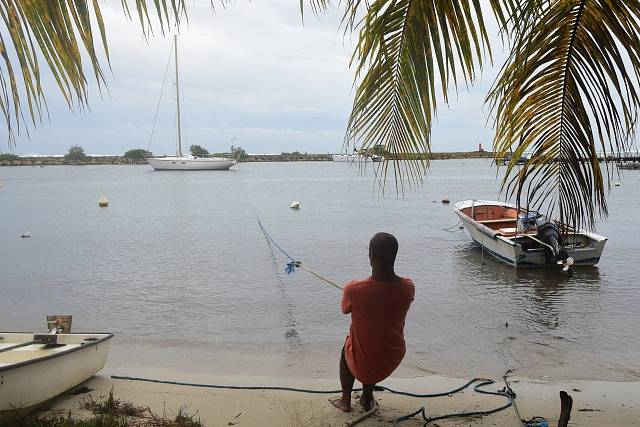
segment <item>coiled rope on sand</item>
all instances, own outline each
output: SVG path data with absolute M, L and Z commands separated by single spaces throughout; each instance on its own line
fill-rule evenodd
M 414 412 L 404 415 L 393 420 L 393 425 L 397 426 L 402 422 L 410 419 L 418 415 L 422 415 L 424 426 L 434 421 L 453 418 L 480 416 L 488 415 L 508 408 L 514 404 L 514 394 L 506 389 L 493 392 L 481 389 L 480 387 L 495 384 L 493 379 L 475 378 L 452 390 L 443 392 L 422 394 L 397 390 L 381 385 L 375 385 L 375 391 L 385 391 L 394 394 L 415 398 L 432 398 L 448 396 L 466 389 L 475 383 L 473 390 L 480 394 L 500 396 L 507 399 L 506 403 L 498 407 L 483 411 L 478 411 L 455 413 L 437 416 L 428 416 L 424 406 Z M 340 394 L 343 390 L 321 390 L 281 386 L 247 386 L 195 383 L 181 382 L 149 378 L 112 375 L 111 379 L 174 385 L 191 387 L 234 390 L 251 390 L 286 391 L 311 394 Z M 357 388 L 352 391 L 361 391 L 361 388 Z

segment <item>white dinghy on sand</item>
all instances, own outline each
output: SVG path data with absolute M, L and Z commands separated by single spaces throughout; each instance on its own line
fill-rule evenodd
M 113 333 L 55 333 L 57 326 L 53 333 L 41 334 L 10 332 L 0 332 L 0 423 L 28 413 L 44 403 L 85 381 L 104 367 Z

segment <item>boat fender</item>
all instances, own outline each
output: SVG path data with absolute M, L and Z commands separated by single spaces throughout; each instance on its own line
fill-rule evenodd
M 98 201 L 98 206 L 101 207 L 108 207 L 109 203 L 109 200 L 104 196 L 102 196 Z

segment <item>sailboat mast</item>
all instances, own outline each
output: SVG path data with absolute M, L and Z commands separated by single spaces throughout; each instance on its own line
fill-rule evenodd
M 174 35 L 175 71 L 176 96 L 177 114 L 177 139 L 178 145 L 177 156 L 182 157 L 181 134 L 181 122 L 180 103 L 179 80 L 178 60 L 178 56 L 177 35 Z

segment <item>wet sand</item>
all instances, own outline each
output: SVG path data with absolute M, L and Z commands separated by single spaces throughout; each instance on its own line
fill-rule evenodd
M 225 390 L 119 380 L 104 376 L 95 376 L 83 384 L 92 390 L 93 397 L 106 396 L 113 387 L 115 397 L 148 407 L 156 413 L 174 414 L 183 406 L 192 414 L 195 413 L 206 426 L 340 426 L 361 413 L 361 409 L 354 403 L 354 412 L 348 414 L 338 411 L 328 401 L 329 395 L 306 394 L 286 391 L 255 391 Z M 549 420 L 549 425 L 555 426 L 560 411 L 559 390 L 566 390 L 574 400 L 570 426 L 623 426 L 638 425 L 640 418 L 640 382 L 571 381 L 557 382 L 545 382 L 511 378 L 511 385 L 517 396 L 516 402 L 523 417 L 542 416 Z M 380 406 L 379 413 L 358 425 L 365 426 L 387 426 L 396 418 L 426 405 L 429 416 L 455 412 L 486 410 L 504 404 L 505 398 L 481 395 L 468 389 L 455 395 L 432 399 L 413 398 L 382 392 L 375 393 Z M 281 379 L 269 377 L 218 376 L 203 378 L 202 382 L 235 385 L 274 385 L 318 389 L 337 389 L 337 380 L 321 379 Z M 465 379 L 429 376 L 412 378 L 390 378 L 383 384 L 395 389 L 420 393 L 438 392 L 452 389 L 465 383 Z M 498 413 L 478 418 L 467 418 L 436 422 L 441 426 L 518 426 L 518 418 L 512 407 Z M 51 410 L 69 410 L 78 415 L 84 413 L 79 408 L 83 395 L 61 397 L 52 402 Z M 417 418 L 401 423 L 402 426 L 417 426 L 423 424 Z M 485 388 L 493 391 L 502 388 L 505 384 L 500 382 Z

